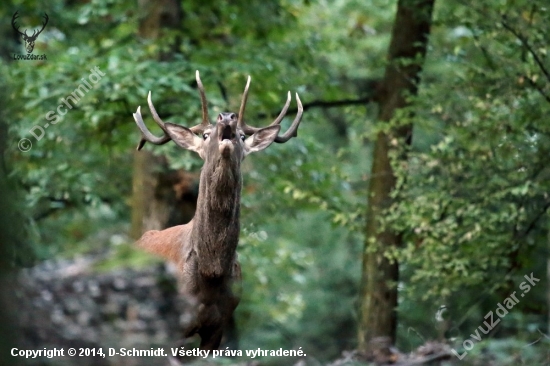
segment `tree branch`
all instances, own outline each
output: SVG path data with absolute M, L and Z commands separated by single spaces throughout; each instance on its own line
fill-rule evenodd
M 550 80 L 550 72 L 546 68 L 543 63 L 538 54 L 532 47 L 527 38 L 522 34 L 511 26 L 506 20 L 506 16 L 502 16 L 501 25 L 516 37 L 533 57 L 536 63 L 540 69 L 546 77 L 549 82 Z
M 332 101 L 316 100 L 303 104 L 304 111 L 313 108 L 325 108 L 323 109 L 343 107 L 357 105 L 365 105 L 370 102 L 374 101 L 373 95 L 360 98 L 356 99 L 345 99 Z M 256 118 L 261 118 L 274 117 L 278 115 L 279 111 L 268 114 L 264 113 L 259 113 Z M 297 113 L 297 108 L 291 108 L 286 112 L 289 114 L 293 114 Z
M 534 216 L 523 232 L 519 237 L 521 239 L 526 237 L 536 226 L 536 225 L 542 217 L 550 208 L 550 201 L 546 201 L 541 210 Z
M 540 86 L 532 79 L 529 76 L 525 75 L 521 75 L 526 78 L 530 85 L 538 91 L 540 95 L 544 97 L 546 100 L 546 101 L 550 103 L 550 97 L 549 95 L 545 93 L 544 89 Z

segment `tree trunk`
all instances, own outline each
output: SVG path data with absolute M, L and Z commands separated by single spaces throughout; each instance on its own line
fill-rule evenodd
M 358 349 L 368 354 L 375 352 L 378 343 L 395 344 L 397 320 L 396 312 L 397 300 L 398 264 L 390 261 L 383 255 L 387 249 L 401 245 L 401 235 L 388 229 L 379 230 L 379 220 L 384 210 L 392 204 L 391 192 L 395 188 L 396 180 L 390 156 L 391 152 L 399 147 L 403 148 L 402 144 L 410 145 L 412 138 L 412 124 L 401 124 L 395 127 L 378 132 L 374 147 L 369 189 L 363 260 L 360 305 L 360 319 L 358 333 Z M 416 94 L 423 61 L 425 56 L 430 28 L 434 0 L 399 0 L 388 53 L 388 63 L 376 97 L 379 107 L 378 120 L 382 123 L 391 121 L 397 110 L 408 106 L 407 96 Z M 398 159 L 406 159 L 406 154 L 400 154 Z
M 165 228 L 183 224 L 188 222 L 193 218 L 197 200 L 199 175 L 195 173 L 189 173 L 182 170 L 170 170 L 166 158 L 154 155 L 148 151 L 142 150 L 134 152 L 133 166 L 131 236 L 137 239 L 147 230 L 160 230 Z

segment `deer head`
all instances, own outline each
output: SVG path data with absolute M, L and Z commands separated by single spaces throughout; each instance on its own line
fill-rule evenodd
M 151 99 L 151 91 L 148 95 L 148 104 L 154 120 L 164 132 L 164 136 L 157 137 L 150 133 L 143 121 L 139 107 L 133 115 L 142 135 L 137 150 L 141 149 L 147 141 L 157 145 L 162 145 L 172 140 L 182 148 L 196 152 L 206 162 L 222 159 L 234 159 L 241 161 L 250 153 L 260 151 L 268 147 L 272 142 L 283 143 L 296 136 L 298 127 L 302 116 L 303 108 L 297 93 L 298 113 L 291 126 L 285 134 L 279 136 L 280 123 L 286 114 L 292 98 L 289 91 L 287 100 L 280 114 L 269 126 L 261 128 L 248 126 L 244 121 L 244 115 L 250 83 L 249 75 L 242 99 L 239 114 L 225 112 L 219 114 L 215 123 L 209 121 L 206 98 L 203 85 L 197 70 L 196 79 L 201 98 L 202 110 L 202 121 L 199 125 L 189 128 L 175 124 L 163 122 L 157 113 Z
M 15 30 L 21 35 L 25 43 L 25 46 L 27 53 L 32 53 L 35 45 L 35 42 L 38 36 L 44 29 L 47 24 L 49 19 L 46 13 L 44 15 L 45 21 L 42 26 L 42 27 L 39 31 L 35 30 L 31 36 L 27 35 L 27 29 L 23 32 L 19 31 L 19 26 L 17 26 L 16 21 L 19 16 L 17 10 L 12 17 L 12 25 Z

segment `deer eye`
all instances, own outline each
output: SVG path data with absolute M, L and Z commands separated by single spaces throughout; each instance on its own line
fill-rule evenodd
M 208 137 L 209 139 L 210 133 L 204 133 L 203 135 L 203 139 L 206 140 Z
M 246 137 L 244 134 L 240 134 L 242 135 L 240 136 L 242 141 L 244 142 Z

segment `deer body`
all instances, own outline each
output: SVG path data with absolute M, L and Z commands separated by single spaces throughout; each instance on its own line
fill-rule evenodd
M 173 227 L 160 231 L 148 231 L 138 240 L 137 245 L 174 263 L 177 269 L 182 291 L 194 306 L 194 321 L 185 328 L 185 337 L 198 333 L 201 338 L 201 349 L 218 349 L 222 336 L 222 331 L 229 321 L 240 300 L 241 271 L 236 252 L 240 230 L 241 163 L 246 155 L 267 148 L 273 141 L 283 143 L 295 135 L 301 118 L 302 106 L 298 98 L 299 112 L 290 129 L 282 136 L 278 136 L 281 121 L 290 103 L 290 93 L 284 108 L 278 118 L 269 127 L 257 128 L 247 126 L 241 117 L 244 113 L 250 78 L 245 89 L 239 115 L 232 113 L 221 113 L 214 125 L 209 123 L 203 87 L 197 71 L 197 80 L 202 102 L 203 121 L 200 125 L 190 128 L 163 122 L 156 113 L 149 94 L 148 102 L 154 119 L 166 134 L 159 138 L 152 135 L 144 125 L 139 107 L 134 117 L 142 133 L 139 149 L 147 142 L 162 144 L 172 140 L 182 148 L 197 152 L 205 162 L 201 171 L 197 207 L 194 218 L 187 224 Z M 202 138 L 196 135 L 202 133 Z

